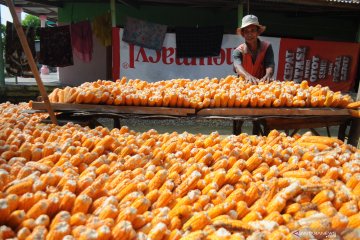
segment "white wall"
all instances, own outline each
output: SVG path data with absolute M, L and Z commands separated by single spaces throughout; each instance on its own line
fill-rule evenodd
M 77 86 L 85 82 L 91 82 L 95 81 L 99 79 L 106 80 L 106 48 L 102 45 L 100 43 L 94 35 L 93 37 L 93 49 L 92 62 L 86 63 L 81 60 L 74 55 L 73 57 L 74 61 L 74 65 L 66 67 L 59 68 L 59 80 L 62 85 L 67 86 Z

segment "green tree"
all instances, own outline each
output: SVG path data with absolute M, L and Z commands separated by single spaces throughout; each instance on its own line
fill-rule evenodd
M 41 23 L 40 19 L 39 18 L 39 17 L 28 14 L 27 14 L 25 18 L 22 21 L 22 25 L 24 26 L 33 27 L 35 28 L 40 27 Z
M 33 27 L 35 30 L 35 38 L 36 40 L 40 39 L 39 32 L 38 34 L 38 29 L 39 29 L 41 25 L 41 21 L 40 21 L 39 17 L 33 15 L 27 14 L 25 18 L 22 21 L 22 26 L 31 27 Z
M 1 32 L 1 40 L 3 44 L 3 48 L 5 45 L 5 41 L 6 27 L 4 24 L 0 24 Z

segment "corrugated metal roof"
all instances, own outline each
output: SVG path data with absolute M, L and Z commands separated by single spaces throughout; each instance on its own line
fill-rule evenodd
M 232 0 L 116 0 L 116 3 L 122 4 L 136 8 L 147 5 L 177 6 L 200 7 L 222 9 L 236 9 L 240 3 L 243 3 L 245 7 L 249 6 L 253 9 L 257 8 L 258 9 L 270 11 L 292 11 L 308 13 L 327 12 L 341 12 L 355 16 L 360 16 L 360 0 L 240 0 L 236 1 Z M 97 3 L 110 4 L 110 1 L 96 0 L 40 0 L 27 1 L 23 0 L 14 0 L 14 5 L 18 7 L 22 7 L 24 12 L 37 16 L 46 15 L 49 20 L 57 21 L 58 9 L 63 7 L 67 3 Z M 0 4 L 6 5 L 4 0 L 0 0 Z
M 360 0 L 325 0 L 328 2 L 334 2 L 348 4 L 360 4 Z

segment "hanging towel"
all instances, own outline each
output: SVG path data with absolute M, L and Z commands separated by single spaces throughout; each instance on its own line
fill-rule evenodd
M 5 51 L 6 70 L 8 74 L 15 76 L 24 77 L 34 77 L 30 67 L 28 63 L 28 60 L 24 52 L 19 38 L 16 31 L 15 27 L 12 22 L 7 22 L 6 28 Z M 36 60 L 35 41 L 35 32 L 34 28 L 30 27 L 23 27 L 24 32 L 26 36 L 30 49 L 35 60 Z
M 90 62 L 92 58 L 93 49 L 93 45 L 92 32 L 91 25 L 89 21 L 82 21 L 84 22 L 74 23 L 76 24 L 71 24 L 70 29 L 71 27 L 71 39 L 73 51 L 73 54 L 81 60 L 85 62 Z
M 110 46 L 112 43 L 112 30 L 111 15 L 107 13 L 103 15 L 95 17 L 92 24 L 93 24 L 93 31 L 95 35 L 102 45 L 106 47 Z
M 126 17 L 124 32 L 122 40 L 126 42 L 145 47 L 150 49 L 161 50 L 168 26 L 164 25 L 158 24 L 145 21 L 129 17 Z
M 187 57 L 199 57 L 218 56 L 220 53 L 222 41 L 224 30 L 223 26 L 212 26 L 208 27 L 177 27 L 175 31 L 176 31 L 176 58 Z
M 73 56 L 71 43 L 70 26 L 66 25 L 67 26 L 52 27 L 40 28 L 40 63 L 43 64 L 54 67 L 64 67 L 68 66 L 73 65 Z

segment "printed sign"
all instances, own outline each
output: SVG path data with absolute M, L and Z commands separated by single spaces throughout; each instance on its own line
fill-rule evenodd
M 356 43 L 334 42 L 319 41 L 292 39 L 281 38 L 278 66 L 277 79 L 287 81 L 292 80 L 296 82 L 300 82 L 303 80 L 308 80 L 312 86 L 313 85 L 320 84 L 324 86 L 328 86 L 334 91 L 348 91 L 354 86 L 358 62 L 360 44 Z
M 113 28 L 113 78 L 118 79 L 125 76 L 129 79 L 139 79 L 151 82 L 172 79 L 181 78 L 198 79 L 207 77 L 212 78 L 214 77 L 219 78 L 234 74 L 232 55 L 234 49 L 244 41 L 243 37 L 233 34 L 224 34 L 223 37 L 220 55 L 215 57 L 195 58 L 176 58 L 176 38 L 174 33 L 167 33 L 164 40 L 163 47 L 158 51 L 130 44 L 122 41 L 123 29 L 117 28 Z M 273 48 L 275 61 L 275 71 L 274 76 L 279 80 L 300 82 L 307 79 L 311 85 L 320 84 L 324 86 L 328 86 L 334 91 L 347 91 L 353 88 L 355 81 L 359 55 L 360 43 L 333 42 L 293 39 L 266 37 L 261 36 L 260 39 L 265 40 L 271 43 Z
M 165 37 L 162 49 L 158 51 L 138 46 L 122 41 L 123 29 L 115 28 L 113 31 L 113 64 L 114 80 L 125 76 L 129 79 L 139 79 L 151 82 L 162 80 L 181 78 L 197 79 L 207 77 L 211 78 L 215 77 L 219 78 L 234 75 L 233 66 L 232 53 L 234 49 L 244 41 L 242 37 L 237 35 L 227 34 L 223 36 L 222 44 L 219 56 L 214 57 L 194 58 L 176 58 L 176 38 L 174 33 L 167 33 Z M 261 37 L 262 40 L 269 41 L 273 47 L 275 59 L 278 59 L 278 55 L 280 43 L 280 38 Z

